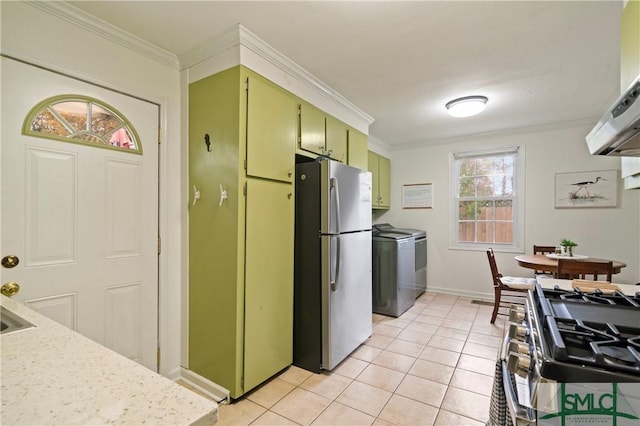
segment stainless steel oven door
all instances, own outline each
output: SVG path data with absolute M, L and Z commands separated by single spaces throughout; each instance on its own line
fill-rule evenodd
M 508 365 L 509 355 L 515 356 L 510 350 L 512 337 L 506 335 L 504 341 L 500 356 L 501 369 L 500 374 L 505 397 L 505 403 L 513 425 L 525 425 L 536 424 L 536 414 L 532 404 L 532 395 L 534 394 L 538 378 L 535 368 L 530 368 L 527 378 L 521 377 L 509 370 Z M 521 345 L 525 343 L 513 338 L 513 342 L 519 342 Z
M 536 424 L 536 419 L 535 410 L 520 403 L 519 397 L 517 389 L 519 385 L 511 372 L 507 368 L 507 362 L 502 359 L 502 379 L 506 403 L 508 412 L 514 425 L 529 425 Z M 528 384 L 524 383 L 520 386 L 528 386 Z

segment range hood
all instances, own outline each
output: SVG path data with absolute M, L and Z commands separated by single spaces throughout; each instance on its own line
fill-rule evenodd
M 628 90 L 622 94 L 586 137 L 587 144 L 591 154 L 598 155 L 640 157 L 640 76 L 638 76 Z

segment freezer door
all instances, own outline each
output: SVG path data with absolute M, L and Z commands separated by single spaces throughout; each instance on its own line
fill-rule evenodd
M 323 253 L 321 293 L 322 301 L 322 369 L 332 370 L 354 350 L 372 335 L 372 293 L 371 230 L 348 234 L 321 236 Z
M 331 160 L 320 161 L 321 173 L 321 234 L 337 234 L 371 229 L 372 218 L 371 213 L 371 173 Z

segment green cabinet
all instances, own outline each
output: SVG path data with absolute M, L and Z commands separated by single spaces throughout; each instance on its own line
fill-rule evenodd
M 246 265 L 245 288 L 245 329 L 244 386 L 245 390 L 252 389 L 279 371 L 292 363 L 293 345 L 292 335 L 293 325 L 293 295 L 292 276 L 294 256 L 294 202 L 292 185 L 260 179 L 248 179 L 247 188 L 246 247 L 245 251 Z
M 300 149 L 319 155 L 326 155 L 333 159 L 346 163 L 347 161 L 347 148 L 348 126 L 343 122 L 312 105 L 302 100 L 299 105 L 299 145 Z
M 293 175 L 295 171 L 295 143 L 297 131 L 297 103 L 294 97 L 276 86 L 257 77 L 248 76 L 246 81 L 248 98 L 247 109 L 247 175 L 287 182 L 293 182 Z
M 622 13 L 621 22 L 621 90 L 624 91 L 632 84 L 634 78 L 640 74 L 640 1 L 628 1 Z
M 359 168 L 363 170 L 368 170 L 368 139 L 367 135 L 353 128 L 348 128 L 347 157 L 347 161 L 349 165 Z
M 325 154 L 325 116 L 324 112 L 309 103 L 301 102 L 299 105 L 299 144 L 301 149 L 320 155 Z
M 372 174 L 372 209 L 390 209 L 390 160 L 387 158 L 371 151 L 368 151 L 368 169 Z
M 294 222 L 293 178 L 297 130 L 297 99 L 284 90 L 242 66 L 238 66 L 189 84 L 189 186 L 191 195 L 189 202 L 189 369 L 229 390 L 232 398 L 236 399 L 292 363 L 293 252 Z M 220 191 L 226 191 L 227 199 L 222 199 Z
M 628 1 L 623 9 L 621 20 L 621 41 L 620 84 L 621 92 L 624 92 L 632 83 L 635 77 L 640 76 L 640 1 Z M 625 189 L 640 189 L 640 157 L 621 157 L 621 171 Z
M 347 147 L 348 127 L 346 124 L 332 116 L 328 115 L 326 117 L 326 151 L 330 157 L 347 164 Z

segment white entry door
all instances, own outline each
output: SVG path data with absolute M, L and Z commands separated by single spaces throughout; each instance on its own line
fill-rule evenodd
M 0 257 L 13 256 L 19 262 L 13 268 L 5 262 L 0 270 L 2 283 L 15 282 L 21 287 L 14 299 L 157 372 L 158 276 L 158 109 L 157 105 L 6 58 L 1 58 L 1 228 Z M 100 104 L 108 105 L 124 117 L 139 139 L 143 154 L 128 150 L 100 147 L 88 134 L 86 143 L 76 143 L 23 134 L 23 124 L 30 111 L 44 99 L 71 94 L 96 101 L 90 108 L 99 109 Z

